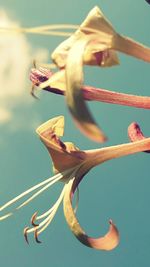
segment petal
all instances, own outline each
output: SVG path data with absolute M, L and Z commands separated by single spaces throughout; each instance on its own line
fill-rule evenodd
M 97 149 L 93 150 L 85 151 L 85 153 L 87 157 L 86 163 L 84 164 L 84 168 L 83 173 L 86 172 L 93 167 L 102 163 L 108 160 L 121 157 L 140 152 L 147 150 L 150 150 L 150 138 L 145 138 L 145 139 L 133 142 L 134 143 L 128 143 L 114 146 Z
M 118 56 L 117 55 L 115 51 L 109 50 L 112 46 L 113 38 L 113 34 L 114 36 L 115 32 L 111 24 L 110 23 L 104 16 L 100 9 L 96 6 L 89 13 L 84 21 L 76 32 L 70 37 L 66 40 L 61 43 L 54 51 L 51 56 L 52 59 L 55 64 L 60 68 L 66 67 L 65 66 L 69 51 L 79 38 L 81 41 L 86 37 L 91 39 L 91 35 L 93 35 L 93 41 L 88 43 L 83 54 L 84 54 L 83 61 L 84 64 L 94 65 L 101 66 L 110 66 L 114 65 L 119 64 Z M 106 50 L 108 53 L 107 57 L 105 57 L 105 52 L 103 56 L 103 53 L 101 52 Z M 101 60 L 102 57 L 102 62 Z
M 128 128 L 128 135 L 131 142 L 136 142 L 134 141 L 142 140 L 146 138 L 142 132 L 140 126 L 135 122 L 134 122 L 130 124 Z M 150 150 L 147 150 L 143 152 L 150 153 Z
M 135 41 L 129 38 L 119 34 L 115 31 L 111 24 L 105 17 L 102 12 L 98 7 L 94 7 L 89 13 L 84 21 L 76 32 L 70 37 L 59 45 L 54 51 L 51 56 L 56 65 L 60 68 L 65 67 L 68 54 L 71 48 L 79 38 L 83 39 L 83 36 L 88 36 L 95 33 L 96 37 L 94 37 L 93 42 L 88 44 L 88 45 L 84 52 L 84 58 L 83 63 L 85 64 L 103 66 L 110 66 L 115 65 L 119 63 L 117 54 L 114 50 L 124 53 L 145 61 L 150 62 L 150 49 L 142 44 Z M 102 61 L 97 60 L 97 55 L 100 60 L 102 55 L 101 51 L 110 53 L 108 57 Z M 94 49 L 97 53 L 95 55 Z M 100 46 L 100 49 L 97 47 Z M 83 33 L 84 35 L 80 34 Z M 103 51 L 102 49 L 103 46 Z
M 82 43 L 79 39 L 79 41 L 77 41 L 71 49 L 68 56 L 66 68 L 66 85 L 67 83 L 66 98 L 68 107 L 77 125 L 82 132 L 91 139 L 98 142 L 104 142 L 106 139 L 104 135 L 100 129 L 99 129 L 91 115 L 84 101 L 84 100 L 81 88 L 82 86 L 83 75 L 82 66 L 83 52 L 85 48 L 88 41 L 86 38 Z
M 75 215 L 72 205 L 72 196 L 78 184 L 77 178 L 76 178 L 69 181 L 66 187 L 66 189 L 64 197 L 64 214 L 67 222 L 71 230 L 75 236 L 80 242 L 89 247 L 100 250 L 111 250 L 115 248 L 118 245 L 119 241 L 119 235 L 118 231 L 116 227 L 112 222 L 110 219 L 110 227 L 108 232 L 105 236 L 97 238 L 93 238 L 88 236 L 81 227 Z
M 64 143 L 59 139 L 59 136 L 62 136 L 64 132 L 64 118 L 63 116 L 59 116 L 57 117 L 52 119 L 43 124 L 39 127 L 38 127 L 36 131 L 40 137 L 42 141 L 48 150 L 53 161 L 54 173 L 65 171 L 63 170 L 69 169 L 79 164 L 83 161 L 84 157 L 84 152 L 81 151 L 77 148 L 76 148 L 74 144 L 68 142 Z
M 42 83 L 40 83 L 40 88 L 44 89 L 50 87 L 49 90 L 53 92 L 53 89 L 57 89 L 56 94 L 58 91 L 58 94 L 64 94 L 64 93 L 66 89 L 66 85 L 65 70 L 63 69 L 59 71 L 54 73 L 53 74 L 49 79 L 47 77 L 47 81 L 46 81 Z M 55 91 L 54 92 L 55 94 Z
M 117 34 L 114 39 L 113 47 L 112 48 L 121 52 L 137 58 L 143 60 L 147 62 L 150 62 L 150 48 L 145 46 L 142 44 L 137 42 L 130 38 Z

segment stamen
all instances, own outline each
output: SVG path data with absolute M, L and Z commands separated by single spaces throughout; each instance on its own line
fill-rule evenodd
M 34 237 L 37 243 L 42 243 L 38 238 L 38 233 L 36 228 L 34 232 Z
M 61 178 L 59 177 L 57 178 L 56 178 L 41 189 L 34 194 L 20 205 L 15 209 L 20 209 L 22 207 L 26 205 L 30 202 L 36 197 L 48 188 L 61 179 L 62 177 Z
M 35 85 L 33 83 L 30 91 L 30 92 L 32 96 L 33 97 L 37 100 L 39 100 L 39 98 L 35 95 L 34 91 L 35 93 Z
M 28 244 L 29 244 L 28 237 L 27 235 L 29 227 L 25 227 L 27 228 L 24 228 L 24 236 L 25 240 L 27 243 Z
M 35 221 L 37 216 L 37 212 L 35 212 L 31 218 L 31 224 L 35 227 L 39 226 L 40 225 L 33 222 Z
M 58 174 L 45 180 L 46 181 L 41 182 L 38 184 L 32 187 L 19 195 L 11 200 L 7 202 L 7 203 L 0 207 L 0 211 L 4 210 L 7 207 L 13 204 L 23 197 L 35 190 L 40 187 L 50 182 L 51 181 L 55 180 L 59 178 L 59 180 L 64 177 L 62 176 L 66 174 L 66 172 L 61 172 L 63 173 L 58 173 Z M 1 217 L 0 218 L 1 218 L 5 217 L 3 216 Z
M 33 62 L 33 66 L 36 70 L 37 67 L 36 66 L 36 60 L 34 58 Z
M 37 217 L 36 216 L 36 220 L 38 220 L 42 218 L 47 216 L 47 218 L 42 221 L 38 226 L 36 226 L 37 233 L 35 234 L 39 234 L 45 230 L 51 222 L 55 215 L 57 211 L 59 206 L 61 203 L 64 196 L 65 190 L 66 185 L 65 185 L 58 199 L 51 209 L 48 210 L 48 211 L 41 215 Z M 31 227 L 33 228 L 28 229 L 28 233 L 35 232 L 35 227 Z M 35 215 L 34 213 L 33 217 Z
M 9 213 L 5 215 L 0 217 L 0 221 L 4 220 L 12 215 L 14 213 Z

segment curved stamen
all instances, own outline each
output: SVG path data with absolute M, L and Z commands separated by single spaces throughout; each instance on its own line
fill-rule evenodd
M 28 237 L 27 235 L 29 227 L 25 227 L 23 233 L 24 231 L 24 236 L 25 240 L 27 243 L 28 244 L 29 244 Z
M 51 186 L 55 183 L 61 179 L 62 179 L 62 177 L 60 178 L 59 176 L 58 178 L 52 181 L 45 186 L 34 194 L 20 205 L 16 208 L 19 209 L 24 206 L 28 204 L 30 202 L 40 194 Z
M 37 243 L 42 243 L 38 238 L 38 232 L 37 231 L 39 230 L 35 229 L 34 233 L 34 237 Z
M 36 227 L 40 225 L 33 222 L 35 221 L 37 216 L 37 212 L 36 212 L 32 215 L 31 220 L 31 224 L 35 227 Z
M 46 214 L 48 214 L 47 218 L 43 220 L 40 224 L 36 226 L 37 232 L 38 235 L 46 229 L 51 222 L 55 215 L 57 211 L 59 206 L 61 203 L 64 196 L 65 190 L 65 185 L 58 199 L 51 209 L 49 211 L 37 217 L 36 216 L 36 220 L 38 220 L 44 217 L 46 217 Z M 28 229 L 28 233 L 34 232 L 35 231 L 35 227 L 31 227 L 33 228 Z M 50 211 L 51 210 L 51 213 Z M 39 229 L 41 230 L 38 230 Z
M 7 203 L 0 207 L 0 211 L 1 211 L 13 204 L 28 194 L 37 189 L 40 187 L 41 187 L 46 184 L 49 184 L 50 181 L 54 181 L 57 180 L 57 181 L 63 178 L 63 176 L 68 172 L 61 172 L 63 173 L 58 173 L 58 174 L 45 180 L 34 186 L 25 191 L 16 197 L 9 201 Z M 13 214 L 11 213 L 9 213 L 6 215 L 2 216 L 1 215 L 0 220 L 3 218 L 7 217 L 11 215 Z M 18 209 L 20 207 L 19 205 Z M 8 214 L 9 214 L 11 214 L 9 215 Z

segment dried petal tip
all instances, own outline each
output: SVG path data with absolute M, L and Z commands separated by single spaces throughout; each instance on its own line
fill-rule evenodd
M 128 135 L 131 142 L 139 141 L 144 139 L 146 138 L 142 132 L 140 126 L 135 122 L 134 122 L 130 124 L 128 128 Z M 145 150 L 147 151 L 143 151 L 143 152 L 150 153 L 150 150 Z
M 24 234 L 25 241 L 26 241 L 29 246 L 29 243 L 27 233 L 29 229 L 29 227 L 25 227 L 23 232 Z

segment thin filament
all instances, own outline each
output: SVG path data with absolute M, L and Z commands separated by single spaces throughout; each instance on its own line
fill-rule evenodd
M 61 179 L 62 179 L 62 176 L 59 177 L 53 180 L 41 189 L 34 194 L 28 199 L 22 203 L 22 204 L 17 207 L 17 209 L 19 209 L 26 205 L 30 202 L 40 194 L 55 183 Z
M 58 208 L 61 203 L 64 196 L 65 190 L 65 185 L 58 199 L 51 209 L 48 210 L 48 211 L 41 215 L 37 217 L 36 216 L 36 220 L 40 219 L 47 216 L 47 218 L 42 221 L 37 227 L 36 225 L 36 230 L 40 228 L 41 228 L 38 232 L 38 234 L 44 231 L 50 223 L 54 217 L 56 213 Z M 29 233 L 33 232 L 35 231 L 35 227 L 34 227 L 30 229 L 26 232 Z
M 7 203 L 0 207 L 0 211 L 4 210 L 7 207 L 11 205 L 26 195 L 40 187 L 50 182 L 51 181 L 55 180 L 59 178 L 60 180 L 63 176 L 64 175 L 60 173 L 56 175 L 45 180 L 46 181 L 41 182 L 38 184 L 32 187 L 19 195 L 11 200 L 7 202 Z
M 45 25 L 36 27 L 26 28 L 21 28 L 23 27 L 17 28 L 8 28 L 0 27 L 0 33 L 26 33 L 37 34 L 46 35 L 59 36 L 68 37 L 72 35 L 73 33 L 73 32 L 55 31 L 53 30 L 62 29 L 74 29 L 72 30 L 78 29 L 86 31 L 88 31 L 91 33 L 95 33 L 100 34 L 100 33 L 105 35 L 105 33 L 99 30 L 94 29 L 87 27 L 81 27 L 80 25 L 66 24 L 56 24 L 52 25 Z

